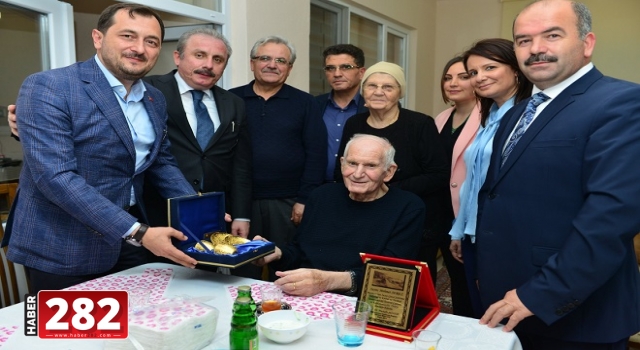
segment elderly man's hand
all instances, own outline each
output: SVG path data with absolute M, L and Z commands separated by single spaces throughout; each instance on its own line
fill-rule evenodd
M 499 324 L 504 318 L 509 318 L 508 323 L 504 326 L 503 331 L 510 331 L 521 321 L 525 318 L 533 315 L 533 313 L 522 303 L 517 295 L 517 294 L 515 289 L 507 292 L 503 299 L 491 305 L 480 320 L 480 324 L 485 324 L 492 328 Z
M 274 282 L 278 286 L 287 294 L 301 296 L 312 296 L 326 291 L 341 290 L 349 290 L 351 287 L 351 277 L 350 272 L 340 272 L 301 268 L 288 271 L 276 271 L 276 276 L 281 277 Z

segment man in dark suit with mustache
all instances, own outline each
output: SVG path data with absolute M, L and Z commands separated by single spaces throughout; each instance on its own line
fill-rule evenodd
M 640 85 L 604 76 L 590 63 L 596 40 L 591 30 L 591 14 L 582 3 L 563 0 L 542 0 L 527 6 L 516 18 L 513 28 L 515 51 L 521 70 L 534 85 L 532 98 L 515 106 L 505 115 L 495 136 L 491 161 L 486 180 L 479 196 L 479 217 L 476 235 L 478 258 L 478 283 L 482 301 L 488 308 L 480 322 L 492 326 L 504 321 L 506 330 L 515 329 L 524 349 L 601 350 L 625 350 L 629 336 L 640 329 L 640 276 L 634 252 L 633 238 L 640 230 L 640 104 Z
M 226 208 L 233 218 L 229 232 L 246 238 L 249 232 L 249 221 L 251 209 L 251 147 L 246 125 L 246 117 L 244 101 L 235 95 L 215 85 L 222 75 L 232 51 L 227 39 L 216 31 L 206 28 L 196 28 L 184 33 L 179 40 L 173 56 L 177 69 L 165 75 L 150 76 L 143 79 L 160 90 L 167 100 L 167 110 L 169 117 L 167 122 L 168 136 L 171 143 L 170 151 L 177 160 L 179 168 L 196 191 L 201 192 L 225 192 Z M 167 224 L 167 202 L 154 191 L 145 189 L 145 202 L 149 208 L 150 222 Z M 203 128 L 198 121 L 192 90 L 202 91 L 202 100 L 214 126 L 202 142 L 198 129 Z

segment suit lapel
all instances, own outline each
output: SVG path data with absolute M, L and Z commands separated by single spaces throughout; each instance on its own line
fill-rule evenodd
M 142 101 L 147 112 L 154 129 L 155 135 L 154 143 L 153 144 L 149 151 L 149 155 L 146 159 L 146 162 L 140 167 L 136 173 L 141 173 L 151 164 L 151 160 L 156 158 L 160 148 L 160 146 L 167 135 L 166 125 L 164 121 L 165 116 L 159 114 L 156 108 L 157 103 L 149 93 L 147 89 Z
M 87 83 L 84 87 L 88 97 L 92 99 L 105 118 L 112 126 L 135 162 L 136 155 L 132 137 L 126 118 L 123 113 L 117 98 L 107 80 L 95 61 L 95 57 L 88 60 L 82 63 L 81 74 L 81 79 Z
M 500 166 L 502 150 L 508 137 L 523 113 L 529 99 L 521 102 L 518 106 L 514 107 L 510 117 L 504 128 L 501 127 L 499 131 L 500 135 L 496 134 L 496 138 L 499 137 L 499 143 L 494 145 L 492 157 L 492 162 L 498 175 L 492 185 L 493 188 L 517 161 L 529 145 L 551 120 L 555 118 L 559 112 L 575 101 L 575 95 L 581 94 L 598 79 L 603 75 L 594 68 L 565 89 L 555 98 L 550 103 L 536 118 L 530 125 L 516 145 L 503 166 Z
M 479 127 L 481 118 L 478 105 L 472 111 L 454 145 L 452 156 L 452 170 L 458 159 L 463 156 L 464 152 L 467 148 L 472 142 L 475 138 Z
M 229 113 L 228 92 L 215 86 L 211 89 L 220 121 L 220 126 L 215 130 L 214 134 L 207 147 L 207 149 L 211 147 L 220 139 L 224 132 L 229 126 L 232 121 L 232 113 Z
M 163 94 L 167 102 L 167 107 L 168 117 L 177 128 L 192 145 L 194 147 L 199 150 L 200 147 L 192 130 L 187 118 L 178 86 L 174 76 L 176 71 L 174 71 L 159 78 L 160 83 L 157 87 Z
M 496 174 L 496 179 L 493 183 L 494 186 L 502 177 L 511 166 L 517 157 L 513 157 L 520 145 L 521 139 L 503 166 L 500 165 L 502 160 L 502 152 L 511 132 L 515 127 L 524 111 L 529 99 L 527 99 L 514 106 L 511 110 L 507 112 L 494 138 L 494 141 L 491 159 L 492 171 Z M 522 152 L 518 151 L 518 156 Z M 534 124 L 533 122 L 530 127 Z

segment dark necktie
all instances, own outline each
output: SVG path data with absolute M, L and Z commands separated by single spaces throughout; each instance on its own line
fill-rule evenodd
M 504 163 L 515 147 L 517 143 L 525 132 L 531 123 L 535 114 L 537 107 L 544 102 L 550 98 L 542 92 L 538 92 L 532 96 L 526 107 L 525 111 L 522 116 L 510 138 L 507 143 L 502 154 L 502 160 L 501 165 L 504 165 Z
M 197 119 L 197 127 L 196 138 L 202 150 L 204 150 L 208 144 L 214 132 L 214 125 L 211 119 L 207 109 L 202 100 L 204 92 L 199 90 L 191 90 L 192 95 L 194 103 L 194 108 Z

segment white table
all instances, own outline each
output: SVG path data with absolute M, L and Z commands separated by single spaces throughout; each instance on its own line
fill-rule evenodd
M 165 296 L 188 295 L 194 297 L 205 297 L 212 298 L 205 303 L 219 308 L 220 314 L 214 340 L 206 349 L 228 349 L 228 334 L 230 327 L 232 301 L 227 288 L 231 285 L 236 286 L 255 283 L 255 280 L 219 274 L 167 264 L 154 263 L 123 271 L 118 275 L 139 275 L 147 268 L 173 268 L 173 277 L 165 292 Z M 441 313 L 427 328 L 441 334 L 442 338 L 438 350 L 471 350 L 475 349 L 490 350 L 521 350 L 522 348 L 514 332 L 505 333 L 499 328 L 492 329 L 478 324 L 478 320 Z M 21 327 L 2 345 L 2 349 L 80 349 L 85 350 L 102 349 L 104 344 L 103 340 L 44 340 L 37 337 L 25 337 L 22 326 L 24 321 L 24 304 L 20 303 L 0 310 L 0 327 L 17 325 Z M 347 349 L 337 343 L 333 320 L 319 320 L 311 323 L 306 334 L 301 339 L 289 344 L 277 344 L 260 335 L 260 350 L 279 349 L 313 349 L 320 348 L 324 350 L 337 349 L 342 350 Z M 367 335 L 361 349 L 413 349 L 414 345 L 371 335 Z

